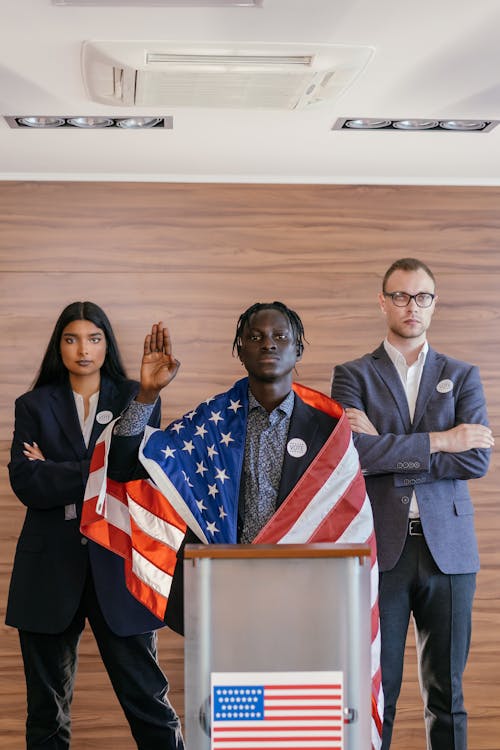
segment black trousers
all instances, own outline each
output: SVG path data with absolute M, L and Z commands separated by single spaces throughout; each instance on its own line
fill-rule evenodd
M 70 626 L 62 633 L 53 635 L 19 631 L 27 688 L 27 701 L 26 744 L 27 750 L 68 750 L 71 739 L 71 705 L 78 658 L 78 646 L 87 618 L 92 629 L 104 664 L 116 695 L 124 712 L 139 750 L 182 750 L 184 746 L 179 719 L 168 699 L 168 682 L 157 661 L 157 632 L 124 637 L 117 636 L 108 627 L 102 615 L 96 596 L 92 580 L 89 573 L 80 606 Z
M 419 679 L 423 699 L 428 750 L 467 750 L 467 715 L 464 707 L 462 680 L 470 645 L 472 604 L 475 590 L 475 574 L 444 574 L 436 566 L 423 536 L 408 536 L 401 558 L 392 570 L 380 574 L 379 600 L 381 627 L 381 665 L 385 707 L 384 716 L 382 750 L 389 750 L 398 699 L 402 681 L 405 646 L 410 614 L 413 614 L 419 663 Z

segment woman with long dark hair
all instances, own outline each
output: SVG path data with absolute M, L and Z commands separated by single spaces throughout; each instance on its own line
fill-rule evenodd
M 80 534 L 80 520 L 84 494 L 94 443 L 104 427 L 127 407 L 138 391 L 138 383 L 127 379 L 111 324 L 102 308 L 91 302 L 73 302 L 63 310 L 56 323 L 32 389 L 16 400 L 14 433 L 9 470 L 12 489 L 28 510 L 16 550 L 5 623 L 18 629 L 27 685 L 26 741 L 28 750 L 60 750 L 71 747 L 71 707 L 79 641 L 87 619 L 96 639 L 100 654 L 139 750 L 177 750 L 184 747 L 178 718 L 167 697 L 168 683 L 158 663 L 156 629 L 164 625 L 130 595 L 125 585 L 123 560 Z M 159 401 L 151 412 L 150 425 L 159 426 L 160 417 Z

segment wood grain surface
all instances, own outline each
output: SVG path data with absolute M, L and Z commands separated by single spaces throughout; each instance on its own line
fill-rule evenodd
M 385 270 L 397 257 L 416 256 L 429 264 L 437 277 L 439 298 L 429 338 L 435 349 L 479 365 L 487 396 L 490 420 L 496 435 L 500 421 L 500 188 L 152 184 L 0 182 L 0 327 L 2 340 L 0 414 L 0 750 L 22 750 L 24 744 L 25 685 L 16 631 L 2 624 L 14 549 L 25 511 L 10 489 L 6 467 L 12 432 L 14 399 L 30 387 L 57 316 L 65 304 L 78 299 L 91 299 L 105 308 L 115 328 L 129 374 L 137 378 L 143 338 L 152 323 L 161 319 L 169 323 L 181 369 L 163 402 L 163 421 L 175 418 L 201 400 L 228 387 L 243 371 L 231 351 L 237 317 L 254 301 L 282 300 L 297 310 L 303 319 L 308 343 L 296 379 L 329 394 L 332 366 L 374 349 L 384 335 L 384 321 L 375 300 Z M 470 714 L 470 750 L 497 750 L 500 746 L 500 544 L 500 518 L 497 508 L 500 463 L 495 451 L 487 477 L 471 482 L 482 563 L 475 603 L 473 639 L 465 684 L 466 704 Z M 128 750 L 135 747 L 88 630 L 82 639 L 74 705 L 74 750 L 96 748 Z M 410 627 L 404 680 L 393 743 L 394 750 L 421 750 L 425 745 L 413 635 Z M 164 629 L 160 635 L 161 662 L 170 680 L 172 702 L 183 716 L 183 639 Z

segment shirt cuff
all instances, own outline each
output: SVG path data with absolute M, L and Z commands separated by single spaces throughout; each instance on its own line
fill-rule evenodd
M 140 403 L 134 400 L 129 405 L 114 428 L 113 434 L 119 436 L 127 437 L 141 434 L 144 430 L 148 423 L 156 403 L 150 404 Z

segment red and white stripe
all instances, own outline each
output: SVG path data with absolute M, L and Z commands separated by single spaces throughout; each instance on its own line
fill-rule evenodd
M 326 542 L 368 544 L 371 550 L 370 592 L 371 596 L 371 663 L 372 685 L 372 747 L 377 750 L 381 747 L 383 707 L 383 693 L 381 683 L 380 652 L 380 629 L 378 605 L 378 567 L 376 553 L 376 543 L 371 505 L 367 495 L 357 452 L 352 441 L 352 433 L 346 416 L 337 404 L 323 394 L 295 383 L 292 387 L 305 402 L 339 419 L 335 429 L 312 463 L 266 526 L 261 531 L 253 543 L 309 543 Z
M 82 512 L 81 531 L 90 539 L 124 557 L 126 584 L 131 593 L 160 619 L 164 618 L 168 598 L 177 558 L 176 554 L 183 540 L 187 525 L 149 480 L 136 480 L 125 483 L 119 483 L 107 478 L 107 458 L 114 422 L 103 431 L 96 444 L 91 463 Z

